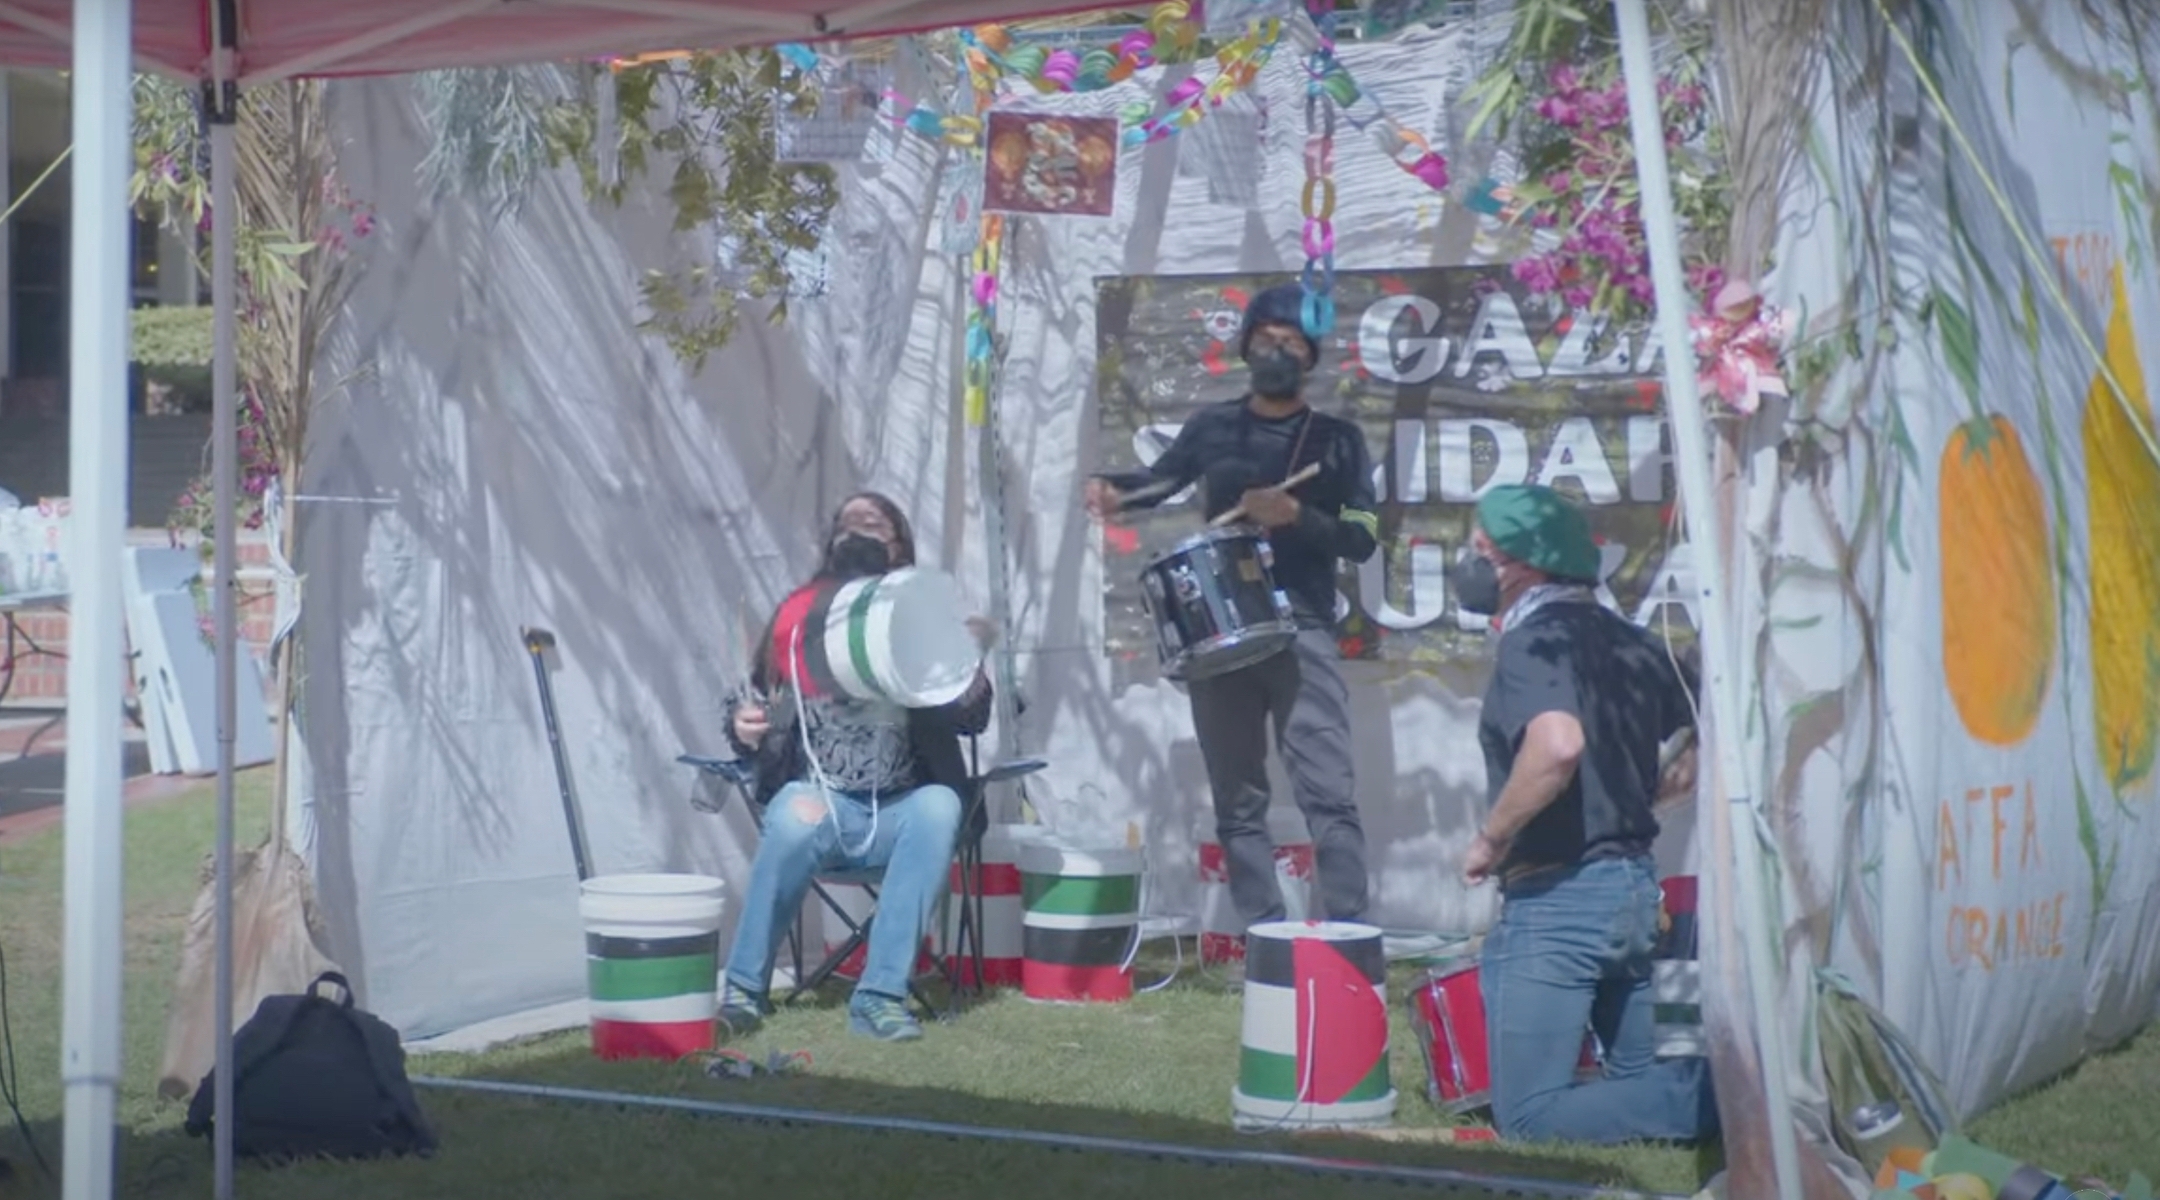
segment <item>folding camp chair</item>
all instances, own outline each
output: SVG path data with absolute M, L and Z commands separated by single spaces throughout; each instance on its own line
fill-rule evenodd
M 956 1010 L 961 996 L 976 990 L 983 973 L 981 941 L 982 906 L 977 870 L 980 864 L 982 836 L 988 825 L 985 803 L 989 784 L 1040 771 L 1047 763 L 1031 759 L 1002 764 L 988 772 L 975 772 L 967 782 L 961 826 L 955 854 L 959 883 L 952 900 L 962 905 L 956 945 L 937 960 L 937 971 L 945 977 L 953 1000 L 948 1012 Z M 789 951 L 796 983 L 781 1003 L 790 1004 L 821 986 L 867 943 L 884 872 L 882 868 L 853 871 L 820 871 L 811 879 L 810 892 L 848 929 L 848 935 L 805 976 L 800 926 L 789 929 Z M 729 783 L 761 825 L 764 813 L 754 799 L 754 777 L 747 763 L 685 753 L 675 760 Z M 859 886 L 871 897 L 872 911 L 858 920 L 829 889 L 843 886 Z M 909 994 L 928 1014 L 938 1012 L 910 978 Z M 972 974 L 953 969 L 963 955 L 970 956 Z M 723 802 L 697 805 L 702 811 L 717 812 L 725 808 Z

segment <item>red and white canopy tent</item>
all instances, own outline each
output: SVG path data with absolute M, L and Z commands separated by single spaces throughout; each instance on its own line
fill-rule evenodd
M 0 0 L 0 66 L 69 68 L 73 71 L 70 323 L 71 648 L 67 697 L 71 744 L 104 752 L 69 754 L 65 781 L 64 1194 L 71 1200 L 103 1200 L 113 1194 L 117 1079 L 120 1071 L 123 910 L 121 727 L 125 651 L 120 572 L 125 535 L 132 74 L 142 70 L 210 84 L 214 119 L 211 131 L 214 208 L 232 212 L 232 89 L 293 78 L 401 73 L 662 50 L 883 35 L 1102 7 L 1101 0 L 866 0 L 826 8 L 812 0 Z M 213 300 L 216 316 L 214 455 L 219 742 L 217 1195 L 231 1195 L 230 1086 L 232 795 L 236 633 L 232 582 L 236 482 L 233 224 L 213 224 Z M 1663 344 L 1688 346 L 1684 289 L 1643 0 L 1616 0 Z M 1664 354 L 1681 502 L 1700 544 L 1718 544 L 1701 405 L 1690 355 Z M 1722 569 L 1699 571 L 1713 718 L 1720 729 L 1741 728 L 1730 636 L 1717 591 Z M 1802 1196 L 1780 1054 L 1762 1054 L 1780 1197 Z M 1763 910 L 1756 843 L 1743 835 L 1736 873 L 1744 908 Z M 1722 738 L 1719 783 L 1743 807 L 1751 798 L 1733 738 Z M 1772 996 L 1770 949 L 1751 936 L 1746 953 L 1754 996 Z M 1757 1004 L 1758 1040 L 1766 1051 L 1780 1043 L 1775 1004 Z

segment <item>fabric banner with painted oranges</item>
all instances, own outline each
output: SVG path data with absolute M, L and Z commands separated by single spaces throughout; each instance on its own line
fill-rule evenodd
M 2160 110 L 2142 84 L 2110 99 L 2090 79 L 2149 79 L 2160 62 L 2123 23 L 2084 6 L 2006 6 L 1975 1 L 1932 4 L 1936 33 L 1899 43 L 1867 4 L 1841 8 L 1841 38 L 1883 51 L 1874 67 L 1840 66 L 1802 154 L 1765 295 L 1798 319 L 1785 364 L 1793 394 L 1714 442 L 1740 530 L 1725 578 L 1740 631 L 1748 765 L 1781 901 L 1790 1041 L 1806 1039 L 1816 969 L 1834 967 L 1913 1039 L 1966 1115 L 2051 1077 L 2150 1021 L 2160 994 L 2160 779 L 2160 457 L 2150 384 L 2160 346 L 2160 260 L 2153 240 L 2160 175 Z M 1706 974 L 1738 969 L 1730 891 L 1706 897 Z M 1714 1037 L 1748 1039 L 1728 1008 L 1709 1014 Z M 1796 1078 L 1819 1067 L 1792 1050 Z

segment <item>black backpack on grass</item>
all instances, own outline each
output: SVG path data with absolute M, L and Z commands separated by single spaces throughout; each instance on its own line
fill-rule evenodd
M 233 1144 L 235 1156 L 280 1161 L 310 1158 L 357 1159 L 432 1153 L 437 1145 L 406 1074 L 402 1044 L 396 1031 L 377 1017 L 354 1007 L 350 985 L 340 973 L 328 972 L 315 979 L 305 994 L 266 997 L 234 1036 Z M 209 1136 L 214 1122 L 214 1071 L 203 1079 L 189 1106 L 185 1129 L 192 1136 Z M 320 994 L 324 984 L 335 984 L 343 994 L 336 1000 Z

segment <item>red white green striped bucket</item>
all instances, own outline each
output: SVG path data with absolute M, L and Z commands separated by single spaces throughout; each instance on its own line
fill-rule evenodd
M 1023 887 L 1017 852 L 1021 843 L 1045 836 L 1041 825 L 993 825 L 984 833 L 977 894 L 981 897 L 982 928 L 978 930 L 983 960 L 983 987 L 1021 987 L 1023 982 Z M 959 863 L 951 868 L 951 899 L 947 906 L 944 943 L 948 971 L 965 986 L 973 985 L 973 957 L 958 954 L 963 880 Z
M 1141 861 L 1138 852 L 1125 848 L 1085 850 L 1045 842 L 1030 842 L 1019 847 L 1023 907 L 1022 993 L 1032 1000 L 1075 1002 L 1127 1000 L 1132 996 L 1132 974 L 1127 962 L 1138 932 Z
M 966 604 L 956 582 L 945 573 L 925 568 L 906 568 L 883 575 L 861 578 L 830 586 L 817 597 L 806 619 L 801 649 L 807 674 L 819 689 L 911 708 L 937 707 L 958 699 L 973 681 L 982 653 L 965 623 Z
M 1210 823 L 1201 836 L 1199 848 L 1199 877 L 1201 885 L 1201 931 L 1198 951 L 1203 964 L 1218 965 L 1243 959 L 1245 925 L 1230 898 L 1227 859 Z M 1274 859 L 1278 885 L 1283 893 L 1286 920 L 1301 921 L 1312 915 L 1311 888 L 1315 870 L 1314 849 L 1301 814 L 1294 809 L 1271 808 L 1267 825 L 1275 848 Z
M 1700 964 L 1697 960 L 1697 879 L 1693 876 L 1673 876 L 1662 881 L 1662 908 L 1668 923 L 1653 954 L 1652 992 L 1657 1056 L 1662 1058 L 1706 1056 L 1707 1050 L 1702 1025 Z
M 1386 998 L 1386 963 L 1382 932 L 1374 926 L 1345 922 L 1268 922 L 1253 926 L 1247 933 L 1242 1042 L 1238 1082 L 1232 1093 L 1233 1121 L 1240 1130 L 1366 1128 L 1391 1124 L 1398 1097 L 1389 1075 L 1389 1022 Z
M 683 874 L 624 874 L 591 878 L 581 885 L 580 913 L 585 925 L 592 1039 L 595 1052 L 602 1058 L 677 1057 L 714 1046 L 722 881 L 713 877 Z

